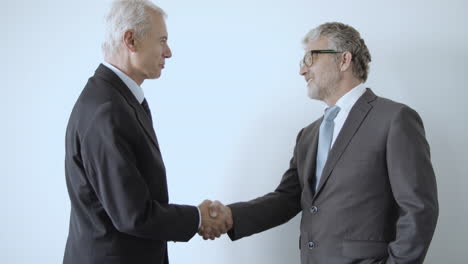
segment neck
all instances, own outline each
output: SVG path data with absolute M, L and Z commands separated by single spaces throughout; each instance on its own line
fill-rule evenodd
M 335 89 L 333 93 L 323 100 L 328 106 L 332 106 L 336 104 L 337 101 L 355 87 L 359 85 L 361 82 L 360 80 L 353 78 L 349 80 L 343 80 L 339 83 L 337 88 Z
M 122 57 L 115 56 L 110 58 L 106 58 L 105 61 L 112 65 L 124 73 L 128 76 L 140 86 L 144 82 L 144 78 L 140 76 L 137 72 L 137 70 L 133 67 L 132 66 L 129 60 Z

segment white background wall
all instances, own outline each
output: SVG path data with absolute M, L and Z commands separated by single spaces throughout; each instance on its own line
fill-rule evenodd
M 298 74 L 298 63 L 303 54 L 301 39 L 309 29 L 325 22 L 342 21 L 359 29 L 373 56 L 368 84 L 378 95 L 408 104 L 419 112 L 424 120 L 438 182 L 440 202 L 440 218 L 426 263 L 466 263 L 466 254 L 468 208 L 466 194 L 468 183 L 467 143 L 466 134 L 468 113 L 466 109 L 468 52 L 467 16 L 468 2 L 460 0 L 392 1 L 360 0 L 356 1 L 256 0 L 219 1 L 213 0 L 184 1 L 162 0 L 157 2 L 169 15 L 167 22 L 174 57 L 167 62 L 161 79 L 144 82 L 143 86 L 150 105 L 168 173 L 171 202 L 198 205 L 204 198 L 217 199 L 227 203 L 254 198 L 274 190 L 288 165 L 297 131 L 322 115 L 324 104 L 307 98 L 305 81 Z M 101 60 L 100 45 L 103 34 L 103 17 L 107 10 L 108 1 L 49 1 L 2 0 L 0 9 L 1 41 L 0 79 L 1 83 L 0 176 L 0 263 L 61 263 L 68 230 L 70 205 L 64 177 L 64 134 L 70 111 L 81 90 Z M 196 235 L 189 243 L 169 243 L 171 263 L 298 263 L 299 216 L 285 225 L 233 243 L 226 237 L 216 241 L 205 241 Z

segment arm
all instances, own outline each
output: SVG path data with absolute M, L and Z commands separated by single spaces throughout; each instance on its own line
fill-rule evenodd
M 399 215 L 396 225 L 396 239 L 390 243 L 388 248 L 389 256 L 387 263 L 409 263 L 414 264 L 423 262 L 429 246 L 436 226 L 438 215 L 438 205 L 436 181 L 430 158 L 429 146 L 426 140 L 422 121 L 416 111 L 404 106 L 392 121 L 387 140 L 387 163 L 390 182 L 395 201 L 398 205 Z
M 138 169 L 135 153 L 135 143 L 138 139 L 133 130 L 138 124 L 131 114 L 108 102 L 99 108 L 90 126 L 85 132 L 81 141 L 84 168 L 89 181 L 95 193 L 103 208 L 117 230 L 135 236 L 148 239 L 167 241 L 187 241 L 197 232 L 199 220 L 197 207 L 171 204 L 162 204 L 151 198 L 150 191 Z
M 227 233 L 232 240 L 236 240 L 240 238 L 264 231 L 287 222 L 301 211 L 301 207 L 300 200 L 302 191 L 298 177 L 296 160 L 297 150 L 297 144 L 302 133 L 302 129 L 296 140 L 296 145 L 292 160 L 291 158 L 289 169 L 285 172 L 279 185 L 275 191 L 250 201 L 246 202 L 235 203 L 227 206 L 232 210 L 233 224 L 233 228 Z

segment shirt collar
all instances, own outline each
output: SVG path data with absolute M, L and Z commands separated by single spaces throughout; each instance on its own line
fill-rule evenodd
M 351 109 L 360 97 L 365 93 L 366 89 L 363 83 L 360 83 L 360 84 L 353 88 L 340 98 L 336 103 L 336 105 L 340 107 L 340 112 L 344 112 L 349 113 Z
M 117 68 L 109 63 L 104 61 L 103 64 L 104 65 L 114 72 L 124 83 L 129 89 L 135 97 L 140 104 L 142 103 L 145 97 L 144 98 L 144 93 L 142 88 L 133 80 L 127 75 Z

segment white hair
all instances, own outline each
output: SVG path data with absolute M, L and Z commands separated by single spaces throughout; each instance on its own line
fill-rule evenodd
M 136 37 L 140 39 L 144 39 L 151 28 L 151 17 L 150 12 L 154 11 L 166 18 L 166 13 L 159 7 L 150 1 L 148 0 L 113 0 L 110 10 L 105 19 L 106 27 L 106 31 L 105 38 L 102 44 L 102 50 L 104 54 L 104 59 L 114 55 L 121 45 L 124 33 L 128 30 L 133 30 Z

